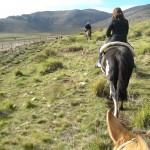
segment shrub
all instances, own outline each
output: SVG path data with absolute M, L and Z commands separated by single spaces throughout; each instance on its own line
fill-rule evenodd
M 70 47 L 69 49 L 70 53 L 72 51 L 73 52 L 83 50 L 83 47 L 81 46 L 79 47 Z
M 63 67 L 63 65 L 61 61 L 57 60 L 52 60 L 48 62 L 45 62 L 43 65 L 43 69 L 40 73 L 41 75 L 45 75 L 46 74 L 51 73 L 59 69 L 62 69 Z
M 87 149 L 92 150 L 112 150 L 113 148 L 111 143 L 110 145 L 110 140 L 106 139 L 102 139 L 101 137 L 95 137 L 97 138 L 93 138 L 90 142 L 88 146 L 89 148 Z
M 147 29 L 145 32 L 145 36 L 148 36 L 149 38 L 150 34 L 150 29 Z
M 133 31 L 132 34 L 129 35 L 129 39 L 134 39 L 139 37 L 142 36 L 142 31 Z
M 15 76 L 23 76 L 23 73 L 18 69 L 16 69 L 15 74 Z
M 16 106 L 12 101 L 8 100 L 7 100 L 1 104 L 0 109 L 0 118 L 4 118 L 2 117 L 6 118 L 7 115 L 15 110 Z
M 94 94 L 95 92 L 96 96 L 101 97 L 108 97 L 109 93 L 109 88 L 107 83 L 107 79 L 106 81 L 105 77 L 101 76 L 99 80 L 100 81 L 97 81 L 94 85 Z
M 60 97 L 60 96 L 64 95 L 63 92 L 62 88 L 63 90 L 62 86 L 55 84 L 57 85 L 52 86 L 50 90 L 49 90 L 51 101 L 52 102 Z
M 51 137 L 45 137 L 41 140 L 45 143 L 53 144 L 54 141 L 53 140 Z
M 97 36 L 96 41 L 103 41 L 107 38 L 106 37 L 105 35 L 102 35 L 98 37 Z
M 8 110 L 14 110 L 15 109 L 15 105 L 10 101 L 7 101 L 5 104 L 5 109 Z
M 31 58 L 31 60 L 37 62 L 41 62 L 45 60 L 46 58 L 47 60 L 47 58 L 46 54 L 41 52 L 42 53 L 37 53 L 36 55 Z
M 142 55 L 147 54 L 145 53 L 150 53 L 150 45 L 148 44 L 145 44 L 141 45 L 137 50 L 136 48 L 136 53 Z
M 136 112 L 134 119 L 134 125 L 141 128 L 148 128 L 146 129 L 150 128 L 150 118 L 149 120 L 150 116 L 150 109 L 149 105 L 147 105 L 143 107 L 138 110 L 138 112 Z
M 68 48 L 67 51 L 70 52 L 74 52 L 78 51 L 83 50 L 83 47 L 81 46 L 72 46 Z
M 35 83 L 39 83 L 43 81 L 38 78 L 33 78 L 33 80 Z
M 24 149 L 27 150 L 32 150 L 36 149 L 34 144 L 31 142 L 24 142 L 23 145 Z
M 5 97 L 5 93 L 4 92 L 0 92 L 0 100 L 1 100 Z
M 76 40 L 76 37 L 72 36 L 71 36 L 68 38 L 69 42 L 73 42 L 73 44 Z
M 26 108 L 33 108 L 37 106 L 30 101 L 27 101 L 25 105 Z
M 47 48 L 47 49 L 44 50 L 44 52 L 46 55 L 47 56 L 56 56 L 57 55 L 56 51 L 55 51 L 52 49 Z

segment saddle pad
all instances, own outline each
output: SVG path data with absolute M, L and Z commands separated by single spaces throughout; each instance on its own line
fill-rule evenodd
M 115 46 L 121 45 L 119 46 L 124 46 L 128 47 L 131 51 L 134 57 L 135 55 L 134 51 L 133 47 L 132 47 L 128 44 L 124 42 L 116 41 L 117 42 L 112 42 L 104 44 L 100 49 L 100 53 L 102 53 L 106 52 L 108 47 L 113 46 L 117 45 Z

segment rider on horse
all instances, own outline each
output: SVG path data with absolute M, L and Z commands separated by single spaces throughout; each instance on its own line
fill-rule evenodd
M 91 26 L 89 22 L 88 21 L 85 27 L 85 32 L 89 30 L 91 30 Z
M 91 41 L 91 32 L 92 34 L 91 29 L 92 28 L 89 22 L 88 21 L 85 27 L 85 33 L 87 40 L 89 38 Z
M 129 27 L 128 20 L 126 19 L 125 18 L 123 13 L 121 9 L 122 8 L 115 8 L 113 11 L 112 19 L 108 27 L 106 32 L 106 36 L 109 38 L 107 42 L 106 43 L 117 41 L 123 42 L 127 43 L 127 38 Z M 96 67 L 101 67 L 101 63 L 102 55 L 103 54 L 99 53 L 99 58 L 96 64 Z

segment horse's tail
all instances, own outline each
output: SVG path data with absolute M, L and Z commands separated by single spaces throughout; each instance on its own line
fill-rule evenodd
M 127 100 L 127 89 L 129 81 L 130 78 L 133 70 L 134 65 L 134 61 L 133 56 L 131 52 L 128 48 L 124 47 L 122 47 L 121 52 L 119 52 L 117 56 L 116 57 L 116 58 L 118 62 L 118 83 L 117 88 L 116 92 L 117 90 L 116 96 L 117 100 L 121 100 L 122 101 Z

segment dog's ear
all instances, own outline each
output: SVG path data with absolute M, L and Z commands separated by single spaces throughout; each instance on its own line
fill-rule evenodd
M 107 113 L 107 118 L 108 128 L 109 134 L 114 143 L 115 146 L 119 145 L 122 141 L 125 141 L 130 139 L 133 138 L 133 135 L 124 128 L 123 126 L 115 116 L 114 118 L 114 116 L 109 110 Z

